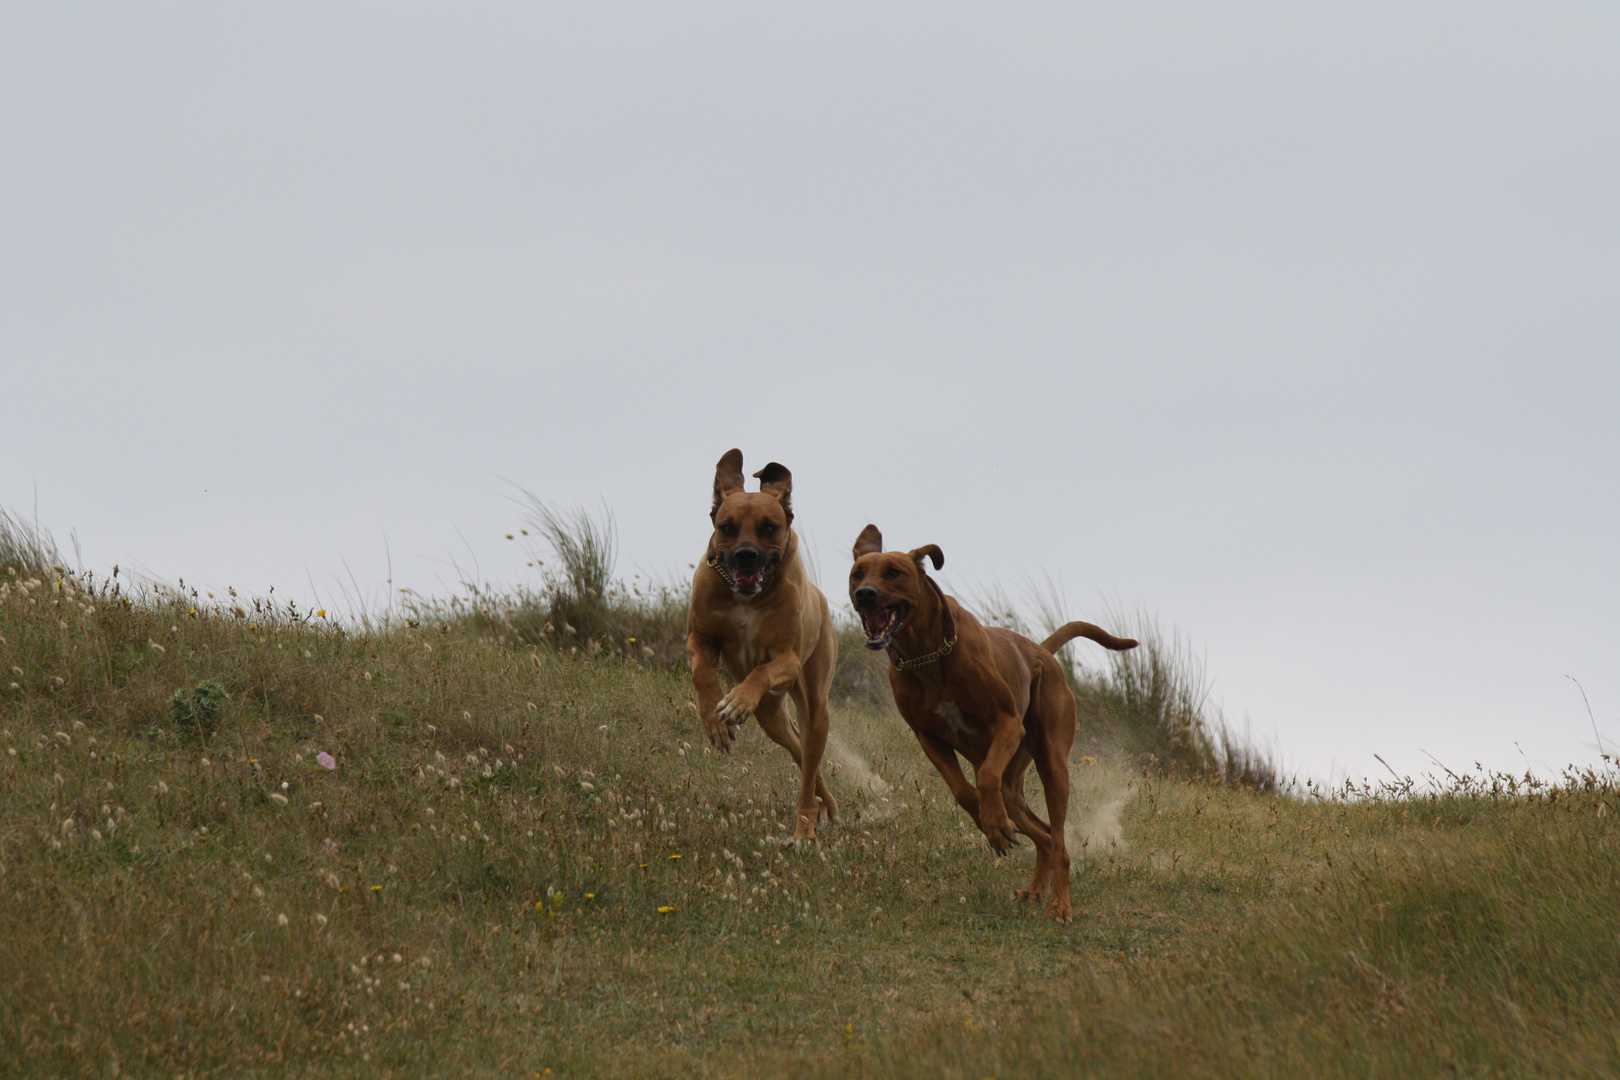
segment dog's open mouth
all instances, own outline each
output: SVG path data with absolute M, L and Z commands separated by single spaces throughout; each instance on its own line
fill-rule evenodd
M 862 607 L 857 610 L 863 625 L 866 638 L 865 644 L 867 648 L 876 650 L 888 647 L 895 633 L 900 627 L 909 613 L 909 605 L 901 603 L 891 607 Z
M 764 587 L 777 565 L 774 561 L 744 571 L 733 567 L 728 571 L 732 579 L 734 592 L 745 597 L 751 597 L 758 594 Z

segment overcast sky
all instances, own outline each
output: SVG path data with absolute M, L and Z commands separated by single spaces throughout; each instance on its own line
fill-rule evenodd
M 1433 770 L 1433 763 L 1551 768 L 1598 758 L 1577 677 L 1606 736 L 1620 746 L 1620 15 L 1616 5 L 515 5 L 51 5 L 0 4 L 0 503 L 81 540 L 85 564 L 330 601 L 349 572 L 378 603 L 393 583 L 443 594 L 472 565 L 496 584 L 523 579 L 510 481 L 560 505 L 610 506 L 621 526 L 621 572 L 681 573 L 703 550 L 714 461 L 735 444 L 752 470 L 774 458 L 793 469 L 799 526 L 838 605 L 853 537 L 871 520 L 894 548 L 940 543 L 957 592 L 1057 579 L 1074 617 L 1101 618 L 1105 603 L 1151 612 L 1205 655 L 1219 701 L 1300 772 L 1319 777 Z

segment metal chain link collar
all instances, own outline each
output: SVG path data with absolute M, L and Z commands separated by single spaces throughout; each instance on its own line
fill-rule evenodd
M 707 565 L 718 573 L 726 583 L 733 590 L 737 589 L 735 581 L 716 556 L 707 559 Z
M 890 645 L 891 659 L 896 669 L 904 671 L 926 666 L 941 660 L 951 652 L 958 641 L 958 635 L 952 634 L 939 648 L 925 655 L 908 660 L 900 659 L 898 651 Z

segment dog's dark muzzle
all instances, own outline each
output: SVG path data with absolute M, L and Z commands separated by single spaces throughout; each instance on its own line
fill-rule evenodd
M 726 553 L 724 557 L 732 580 L 734 591 L 743 596 L 753 596 L 761 590 L 781 559 L 778 552 L 763 552 L 751 544 L 743 544 Z

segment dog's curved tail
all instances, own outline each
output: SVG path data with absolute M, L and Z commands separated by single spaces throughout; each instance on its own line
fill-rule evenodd
M 1077 637 L 1085 637 L 1111 650 L 1122 651 L 1137 647 L 1139 642 L 1134 639 L 1115 637 L 1094 624 L 1075 620 L 1060 627 L 1041 643 L 1043 648 L 1054 654 L 1065 644 Z

